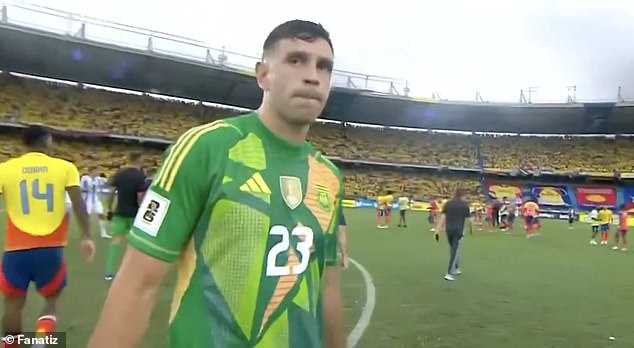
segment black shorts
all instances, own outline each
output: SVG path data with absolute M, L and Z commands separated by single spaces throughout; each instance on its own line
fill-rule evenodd
M 404 210 L 402 209 L 399 211 L 400 215 L 400 216 L 405 217 L 406 211 L 408 210 Z
M 599 232 L 599 226 L 597 225 L 592 225 L 591 228 L 592 228 L 592 232 Z
M 574 222 L 575 218 L 574 220 L 574 217 L 570 217 L 569 216 L 568 221 L 570 224 Z

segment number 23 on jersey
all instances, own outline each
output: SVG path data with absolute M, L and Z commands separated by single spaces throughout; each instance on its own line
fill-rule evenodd
M 314 234 L 312 229 L 306 226 L 297 226 L 290 231 L 285 226 L 275 225 L 270 228 L 269 232 L 269 236 L 278 236 L 282 239 L 272 246 L 267 255 L 266 262 L 266 276 L 277 276 L 298 275 L 303 273 L 307 269 L 310 259 L 310 255 L 313 248 Z M 292 236 L 296 236 L 299 240 L 295 249 L 299 253 L 300 263 L 296 265 L 277 265 L 277 257 L 281 254 L 288 251 L 291 246 L 290 240 Z

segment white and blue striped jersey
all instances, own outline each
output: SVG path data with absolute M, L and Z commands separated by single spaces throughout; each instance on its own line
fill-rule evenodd
M 595 209 L 593 209 L 589 214 L 587 217 L 587 221 L 591 223 L 591 225 L 596 226 L 600 225 L 599 224 L 599 222 L 598 211 Z
M 88 175 L 83 175 L 80 180 L 80 182 L 82 193 L 82 197 L 87 204 L 95 204 L 99 199 L 99 193 L 102 187 L 101 181 L 99 177 L 92 177 Z

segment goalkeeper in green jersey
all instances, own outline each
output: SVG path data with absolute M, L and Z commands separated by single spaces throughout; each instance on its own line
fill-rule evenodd
M 163 162 L 145 197 L 128 238 L 130 245 L 110 289 L 97 325 L 87 347 L 136 347 L 142 342 L 159 289 L 172 263 L 176 262 L 179 273 L 169 318 L 169 336 L 166 346 L 174 348 L 236 348 L 247 347 L 270 348 L 344 348 L 345 343 L 339 273 L 341 261 L 337 259 L 339 216 L 343 186 L 339 170 L 306 141 L 307 132 L 326 104 L 330 91 L 334 52 L 329 34 L 320 24 L 293 19 L 276 27 L 264 42 L 262 60 L 256 64 L 256 81 L 263 91 L 262 104 L 256 112 L 196 127 L 186 132 L 166 151 Z

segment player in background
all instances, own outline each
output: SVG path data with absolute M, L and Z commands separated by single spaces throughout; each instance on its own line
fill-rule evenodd
M 486 213 L 486 203 L 481 202 L 476 208 L 476 222 L 478 226 L 478 230 L 481 231 L 484 229 L 484 225 Z
M 515 211 L 522 213 L 521 212 L 523 204 L 523 201 L 521 196 L 517 195 L 515 197 Z M 516 217 L 518 217 L 520 216 L 519 213 L 518 213 Z
M 598 213 L 599 223 L 600 221 L 601 240 L 600 245 L 608 245 L 608 242 L 610 230 L 610 225 L 613 221 L 613 212 L 606 207 L 601 207 Z
M 385 195 L 381 196 L 381 195 L 377 197 L 377 228 L 388 228 L 390 221 L 391 207 L 394 199 L 391 191 L 387 191 Z
M 106 216 L 104 213 L 104 209 L 100 197 L 100 191 L 103 186 L 102 181 L 95 171 L 91 170 L 90 174 L 83 175 L 80 180 L 80 183 L 85 204 L 89 216 L 97 216 L 101 238 L 110 239 L 111 237 L 107 232 L 107 224 Z
M 574 207 L 570 206 L 568 212 L 568 219 L 569 229 L 573 229 L 573 225 L 575 220 L 576 214 L 574 208 Z
M 540 232 L 534 232 L 540 226 L 538 221 L 537 221 L 540 211 L 538 204 L 532 200 L 528 200 L 524 203 L 523 210 L 523 214 L 525 221 L 525 227 L 527 239 Z
M 111 194 L 107 197 L 108 211 L 108 217 L 111 221 L 111 227 L 112 241 L 108 251 L 106 267 L 104 279 L 108 280 L 112 280 L 116 272 L 121 249 L 132 226 L 133 221 L 139 209 L 139 206 L 146 188 L 146 179 L 142 169 L 142 154 L 137 152 L 128 153 L 128 162 L 126 166 L 122 168 L 112 177 L 108 184 L 111 188 Z M 115 196 L 116 194 L 116 208 L 113 209 Z
M 384 197 L 385 201 L 385 213 L 386 211 L 385 217 L 385 221 L 386 227 L 389 227 L 389 225 L 391 217 L 391 212 L 394 202 L 394 192 L 390 190 L 386 190 L 387 195 Z
M 508 213 L 507 217 L 506 218 L 506 228 L 508 233 L 514 232 L 513 231 L 513 226 L 515 223 L 515 217 L 517 216 L 517 212 L 515 211 L 517 207 L 514 202 L 509 202 L 506 209 Z
M 68 196 L 68 192 L 65 192 L 65 201 L 66 213 L 68 217 L 71 212 L 72 208 L 72 201 L 69 195 Z
M 592 245 L 596 245 L 598 244 L 596 240 L 596 238 L 599 232 L 599 229 L 600 223 L 598 211 L 596 207 L 591 210 L 586 219 L 586 221 L 590 223 L 591 225 L 591 237 L 590 244 Z
M 499 220 L 500 218 L 500 214 L 499 214 L 501 206 L 501 202 L 499 198 L 496 198 L 492 200 L 493 214 L 493 221 L 494 227 L 500 228 Z
M 436 198 L 432 198 L 430 202 L 429 209 L 428 221 L 430 226 L 430 231 L 435 233 L 436 229 L 436 224 L 438 220 L 438 215 L 440 211 L 440 208 L 438 200 Z
M 499 210 L 499 221 L 498 221 L 500 228 L 501 231 L 508 231 L 509 223 L 509 204 L 506 198 L 507 197 L 504 197 L 500 205 Z
M 494 221 L 494 213 L 493 202 L 491 201 L 487 203 L 486 208 L 486 217 L 485 219 L 488 224 L 489 230 L 491 233 L 495 231 L 494 230 L 495 225 L 493 219 Z
M 178 260 L 179 279 L 174 296 L 166 347 L 193 348 L 257 347 L 262 348 L 342 348 L 346 346 L 340 284 L 341 267 L 337 259 L 338 214 L 343 194 L 343 182 L 339 170 L 305 140 L 310 126 L 322 112 L 329 96 L 333 64 L 333 49 L 328 34 L 320 24 L 294 20 L 277 26 L 265 40 L 262 59 L 256 64 L 256 80 L 263 91 L 262 106 L 255 112 L 196 127 L 182 135 L 168 152 L 135 220 L 122 266 L 111 287 L 89 348 L 111 347 L 126 348 L 138 346 L 149 323 L 158 292 L 173 263 Z
M 617 232 L 615 236 L 615 245 L 611 248 L 614 250 L 619 250 L 619 246 L 621 251 L 627 251 L 627 245 L 626 236 L 628 228 L 628 210 L 625 204 L 620 207 L 619 214 L 619 227 Z
M 407 211 L 410 209 L 410 199 L 406 196 L 408 195 L 403 194 L 398 198 L 399 216 L 399 222 L 397 226 L 406 228 L 407 227 L 406 216 Z
M 339 218 L 338 241 L 339 245 L 339 249 L 341 256 L 341 265 L 344 270 L 348 269 L 349 263 L 349 257 L 347 245 L 347 223 L 345 217 L 343 213 L 343 207 L 340 206 Z
M 384 224 L 385 214 L 385 210 L 386 200 L 384 195 L 378 195 L 376 199 L 377 207 L 377 228 L 386 228 L 388 227 Z
M 90 224 L 81 195 L 78 170 L 73 164 L 62 159 L 48 156 L 52 141 L 52 137 L 48 129 L 38 126 L 32 126 L 25 129 L 23 135 L 23 142 L 27 149 L 26 153 L 0 164 L 0 189 L 4 203 L 7 219 L 0 277 L 0 289 L 4 296 L 3 335 L 16 335 L 22 332 L 22 311 L 26 301 L 26 294 L 30 283 L 34 282 L 38 291 L 44 298 L 44 307 L 37 320 L 35 330 L 40 336 L 55 331 L 57 316 L 57 300 L 66 284 L 66 267 L 62 251 L 67 244 L 69 217 L 65 200 L 67 193 L 72 203 L 82 236 L 80 245 L 87 261 L 92 262 L 96 247 L 90 236 Z M 17 347 L 17 339 L 13 344 L 3 343 L 3 347 Z

